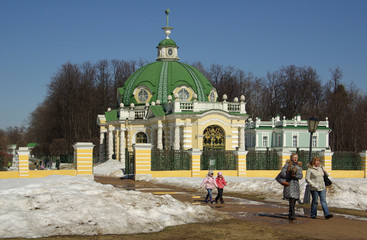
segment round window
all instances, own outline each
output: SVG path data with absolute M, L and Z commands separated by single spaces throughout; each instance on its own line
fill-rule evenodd
M 148 92 L 144 89 L 141 89 L 138 94 L 138 100 L 141 102 L 146 102 L 149 96 Z
M 179 99 L 182 100 L 188 100 L 190 96 L 190 94 L 187 89 L 183 88 L 182 89 L 178 91 Z

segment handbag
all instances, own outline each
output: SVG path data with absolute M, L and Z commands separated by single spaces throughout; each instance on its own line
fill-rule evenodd
M 324 178 L 325 186 L 329 186 L 333 184 L 332 183 L 328 176 L 326 176 L 328 175 L 324 173 L 323 178 Z

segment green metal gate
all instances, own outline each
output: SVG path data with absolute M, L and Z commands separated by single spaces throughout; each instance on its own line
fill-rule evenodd
M 128 151 L 127 147 L 125 150 L 125 175 L 132 178 L 134 177 L 135 169 L 135 156 L 133 151 Z
M 272 151 L 268 150 L 266 151 L 249 151 L 247 155 L 247 170 L 278 170 L 279 168 L 279 158 L 276 151 Z
M 156 149 L 151 151 L 151 170 L 154 171 L 158 171 L 179 170 L 190 170 L 191 168 L 191 158 L 189 152 L 181 150 L 160 150 Z
M 212 149 L 204 148 L 203 152 L 201 156 L 201 160 L 200 169 L 203 170 L 236 170 L 237 168 L 237 159 L 233 151 L 221 149 Z

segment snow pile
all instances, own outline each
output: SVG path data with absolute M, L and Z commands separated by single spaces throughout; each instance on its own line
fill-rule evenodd
M 52 176 L 36 179 L 0 179 L 0 238 L 23 237 L 35 238 L 56 235 L 84 235 L 107 234 L 123 234 L 158 231 L 168 226 L 215 219 L 219 216 L 207 206 L 196 206 L 176 200 L 169 195 L 157 196 L 147 193 L 119 189 L 109 185 L 104 185 L 87 178 L 70 176 Z
M 345 208 L 361 210 L 367 210 L 367 203 L 366 199 L 367 193 L 367 179 L 332 179 L 333 184 L 327 191 L 327 201 L 329 207 Z M 268 200 L 277 202 L 283 198 L 283 186 L 278 183 L 272 178 L 258 178 L 232 177 L 224 176 L 227 182 L 227 188 L 226 186 L 224 192 L 231 192 L 249 194 L 256 194 L 261 195 Z M 185 187 L 199 188 L 203 178 L 154 178 L 154 182 L 165 184 L 177 185 Z M 301 200 L 303 200 L 304 192 L 306 186 L 306 182 L 303 178 L 300 182 L 301 192 Z
M 123 167 L 122 163 L 116 160 L 109 160 L 105 162 L 94 166 L 94 175 L 97 176 L 116 177 L 120 178 L 124 176 L 123 171 L 122 172 Z

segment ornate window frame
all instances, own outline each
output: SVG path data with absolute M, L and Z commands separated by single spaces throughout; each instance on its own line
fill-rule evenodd
M 189 93 L 189 97 L 186 99 L 180 99 L 180 101 L 191 101 L 193 97 L 195 92 L 193 90 L 191 87 L 185 85 L 181 85 L 183 86 L 180 86 L 174 89 L 173 92 L 173 93 L 175 97 L 177 93 L 178 95 L 181 90 L 185 90 Z
M 211 102 L 216 102 L 218 98 L 218 94 L 216 90 L 217 89 L 212 89 L 209 94 L 208 97 L 208 101 Z
M 135 99 L 138 104 L 141 103 L 146 103 L 150 101 L 152 97 L 153 94 L 152 94 L 151 90 L 147 87 L 143 85 L 139 85 L 141 86 L 136 87 L 133 93 Z M 146 100 L 145 101 L 141 101 L 139 98 L 139 94 L 141 91 L 145 91 L 148 95 Z

